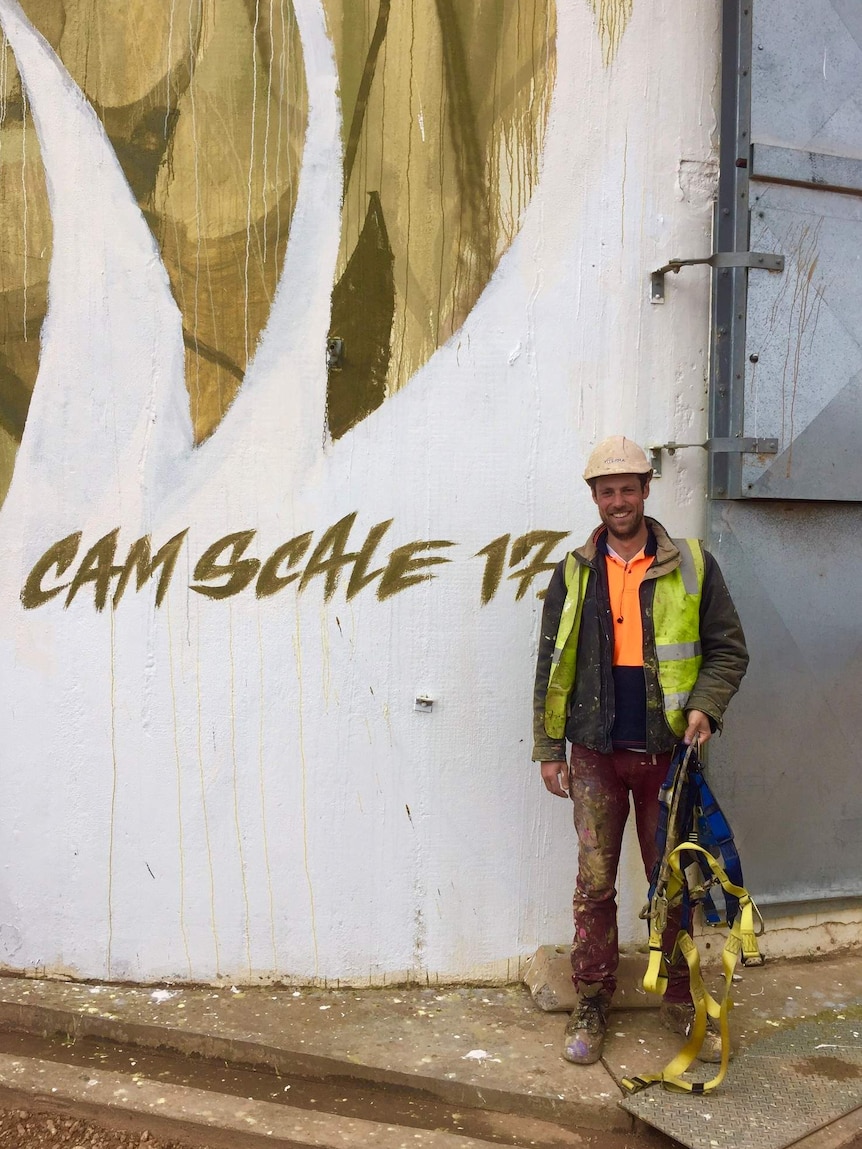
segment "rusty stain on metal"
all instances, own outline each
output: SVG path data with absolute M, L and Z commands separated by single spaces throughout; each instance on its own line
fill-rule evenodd
M 781 429 L 782 442 L 788 442 L 785 477 L 791 477 L 795 429 L 796 403 L 803 348 L 812 346 L 823 298 L 823 289 L 815 284 L 814 278 L 819 258 L 818 247 L 822 219 L 813 227 L 807 224 L 800 228 L 795 244 L 797 273 L 788 315 L 788 335 L 783 373 Z
M 834 1081 L 843 1081 L 857 1079 L 862 1077 L 862 1067 L 835 1056 L 820 1055 L 810 1057 L 796 1063 L 792 1067 L 795 1072 L 804 1076 L 815 1076 L 824 1077 Z

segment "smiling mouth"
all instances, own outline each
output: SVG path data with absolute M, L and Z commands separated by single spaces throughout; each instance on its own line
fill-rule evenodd
M 637 517 L 634 511 L 609 513 L 606 520 L 609 527 L 620 528 L 628 528 L 632 526 L 636 523 Z

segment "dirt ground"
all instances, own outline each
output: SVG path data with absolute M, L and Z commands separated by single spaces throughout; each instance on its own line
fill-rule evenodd
M 22 1109 L 0 1108 L 0 1149 L 93 1149 L 164 1149 L 188 1149 L 188 1143 L 161 1140 L 145 1132 L 124 1132 L 112 1131 L 73 1117 Z
M 225 1141 L 210 1142 L 193 1138 L 180 1141 L 162 1138 L 147 1131 L 134 1132 L 111 1129 L 70 1115 L 0 1106 L 0 1149 L 225 1149 Z M 579 1149 L 681 1149 L 679 1143 L 645 1126 L 640 1126 L 637 1132 L 628 1134 L 581 1130 L 567 1130 L 559 1142 L 561 1149 L 577 1145 Z M 862 1149 L 862 1137 L 846 1145 L 844 1149 Z M 529 1149 L 531 1140 L 502 1142 Z
M 166 1140 L 147 1131 L 134 1132 L 111 1129 L 73 1116 L 31 1109 L 0 1107 L 0 1149 L 223 1149 L 223 1143 L 211 1145 L 203 1140 Z M 638 1134 L 603 1133 L 592 1131 L 567 1131 L 560 1146 L 578 1146 L 584 1149 L 674 1149 L 677 1143 L 646 1130 Z M 529 1141 L 521 1143 L 528 1149 Z

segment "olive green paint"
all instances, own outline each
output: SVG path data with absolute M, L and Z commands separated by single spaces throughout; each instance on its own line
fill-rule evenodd
M 342 277 L 333 289 L 331 334 L 344 340 L 345 354 L 341 367 L 329 371 L 327 394 L 327 420 L 330 433 L 336 440 L 383 403 L 386 395 L 386 380 L 390 356 L 390 341 L 395 305 L 395 286 L 393 272 L 393 254 L 390 248 L 380 198 L 377 192 L 371 192 L 366 219 L 359 240 Z

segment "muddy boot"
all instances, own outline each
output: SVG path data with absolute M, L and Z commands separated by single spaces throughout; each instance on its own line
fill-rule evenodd
M 663 1002 L 660 1008 L 660 1021 L 664 1027 L 687 1038 L 690 1036 L 695 1017 L 695 1008 L 692 1002 Z M 722 1058 L 721 1032 L 718 1025 L 713 1018 L 708 1016 L 706 1030 L 701 1048 L 697 1055 L 697 1059 L 704 1063 L 719 1064 Z
M 593 1064 L 600 1059 L 607 1029 L 611 996 L 600 983 L 582 985 L 578 997 L 578 1007 L 571 1015 L 565 1031 L 563 1057 L 567 1060 L 576 1064 Z

